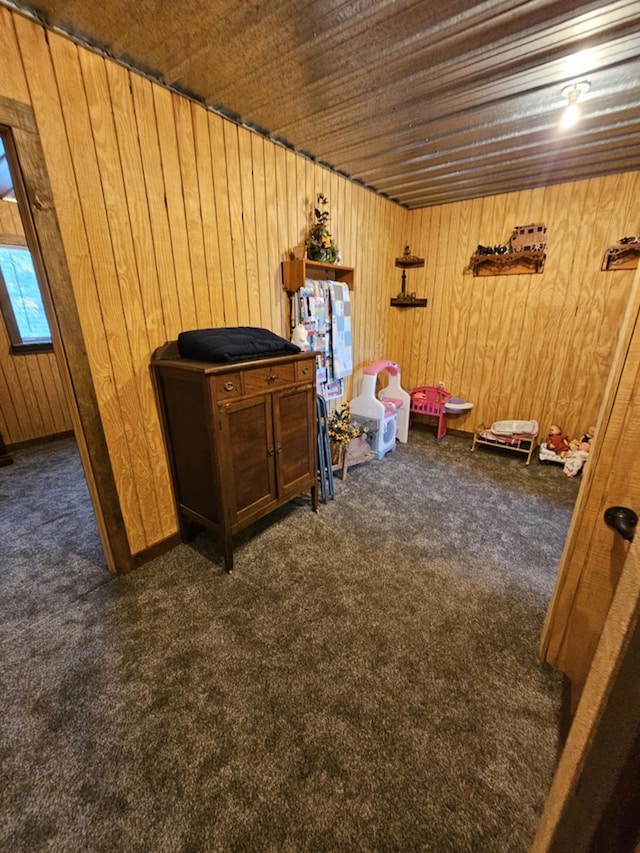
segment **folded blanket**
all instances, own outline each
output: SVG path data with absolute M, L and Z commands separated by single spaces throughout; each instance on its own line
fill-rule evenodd
M 224 363 L 294 354 L 302 351 L 298 346 L 268 330 L 263 328 L 243 326 L 193 330 L 182 332 L 178 335 L 178 349 L 181 357 L 200 360 Z

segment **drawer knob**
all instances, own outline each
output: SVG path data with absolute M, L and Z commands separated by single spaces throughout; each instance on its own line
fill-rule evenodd
M 224 390 L 228 392 L 234 390 L 234 383 L 231 381 L 227 381 L 224 385 Z
M 302 371 L 303 374 L 307 374 L 309 372 L 310 368 L 307 366 L 303 368 Z
M 276 381 L 277 377 L 277 375 L 275 374 L 270 374 L 268 377 L 268 382 L 272 382 Z

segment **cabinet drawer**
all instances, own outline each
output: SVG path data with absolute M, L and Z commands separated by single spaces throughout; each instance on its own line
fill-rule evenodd
M 222 402 L 226 399 L 231 399 L 241 396 L 243 392 L 242 372 L 234 372 L 218 376 L 213 377 L 213 383 L 214 397 L 218 402 Z
M 295 381 L 295 368 L 293 363 L 289 363 L 247 370 L 244 373 L 244 389 L 246 394 L 258 392 L 290 384 Z
M 313 378 L 315 367 L 315 360 L 310 360 L 306 361 L 299 361 L 295 363 L 296 375 L 296 381 L 310 380 Z

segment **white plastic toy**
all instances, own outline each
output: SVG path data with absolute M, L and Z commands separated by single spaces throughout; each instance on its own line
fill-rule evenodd
M 309 348 L 307 331 L 303 323 L 298 323 L 294 329 L 290 341 L 300 347 L 301 351 L 308 351 Z
M 376 421 L 377 429 L 371 448 L 379 460 L 388 452 L 395 449 L 396 438 L 404 444 L 408 439 L 410 407 L 410 396 L 400 385 L 400 366 L 392 361 L 381 360 L 371 364 L 364 370 L 360 394 L 350 402 L 350 409 L 353 416 Z M 377 377 L 385 369 L 389 375 L 388 385 L 375 397 Z

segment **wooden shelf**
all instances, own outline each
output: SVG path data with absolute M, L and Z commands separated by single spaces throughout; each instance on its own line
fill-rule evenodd
M 606 250 L 601 268 L 603 271 L 620 270 L 631 270 L 637 268 L 640 255 L 640 243 L 629 243 L 627 244 L 619 244 L 610 247 Z
M 416 257 L 411 259 L 401 258 L 396 258 L 395 262 L 395 266 L 401 268 L 405 269 L 416 268 L 423 268 L 425 265 L 425 259 Z
M 390 299 L 390 306 L 405 308 L 411 307 L 415 308 L 420 307 L 426 307 L 428 302 L 427 298 L 407 298 L 398 297 Z
M 406 270 L 422 268 L 425 266 L 425 259 L 417 256 L 413 256 L 408 253 L 409 248 L 407 245 L 406 254 L 399 258 L 395 258 L 395 266 L 402 269 L 402 285 L 401 292 L 395 297 L 391 298 L 390 303 L 391 306 L 404 308 L 409 307 L 426 307 L 427 303 L 427 298 L 418 298 L 407 293 L 406 276 Z
M 346 266 L 311 260 L 304 258 L 282 262 L 282 279 L 284 289 L 290 294 L 296 293 L 304 284 L 306 279 L 338 281 L 347 284 L 350 290 L 354 290 L 354 268 Z
M 546 253 L 542 250 L 531 251 L 509 252 L 502 254 L 473 254 L 470 261 L 470 268 L 474 276 L 488 276 L 530 274 L 539 274 L 543 272 L 546 258 Z

